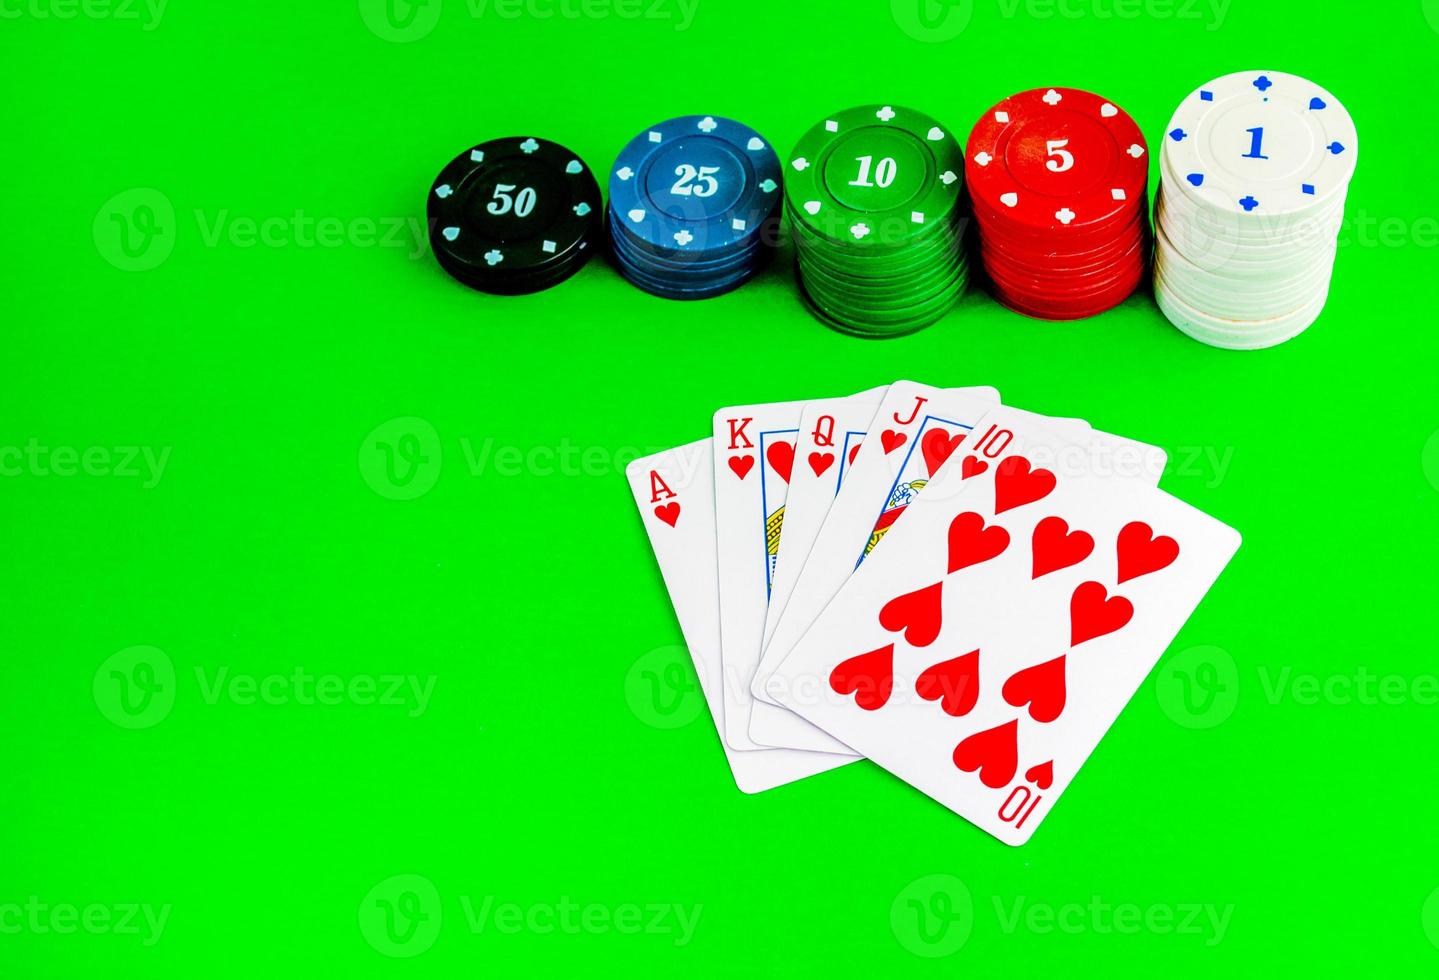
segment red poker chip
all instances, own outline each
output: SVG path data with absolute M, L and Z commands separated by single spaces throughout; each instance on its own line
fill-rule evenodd
M 1147 178 L 1149 149 L 1133 118 L 1103 97 L 1073 88 L 1032 89 L 1005 99 L 982 116 L 967 140 L 966 182 L 976 223 L 982 264 L 997 299 L 1018 312 L 1043 319 L 1075 319 L 1100 313 L 1123 301 L 1143 281 L 1149 250 Z
M 1094 227 L 1131 213 L 1145 198 L 1148 170 L 1148 150 L 1142 132 L 1127 113 L 1099 95 L 1068 87 L 1024 91 L 1005 99 L 981 116 L 966 142 L 966 183 L 973 200 L 987 211 L 1004 216 L 1019 226 L 1062 234 Z

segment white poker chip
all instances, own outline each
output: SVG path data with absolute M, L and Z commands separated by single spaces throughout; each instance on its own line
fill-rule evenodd
M 1331 93 L 1300 77 L 1272 70 L 1229 74 L 1198 88 L 1178 107 L 1160 143 L 1161 184 L 1155 204 L 1154 290 L 1160 308 L 1177 328 L 1201 342 L 1230 349 L 1257 349 L 1281 343 L 1302 333 L 1322 312 L 1330 287 L 1349 184 L 1357 159 L 1357 135 L 1346 109 Z
M 1357 133 L 1347 110 L 1331 93 L 1301 77 L 1272 70 L 1229 74 L 1198 88 L 1179 105 L 1163 137 L 1163 155 L 1179 178 L 1179 190 L 1211 207 L 1252 215 L 1297 213 L 1312 210 L 1344 192 L 1354 172 L 1358 153 Z

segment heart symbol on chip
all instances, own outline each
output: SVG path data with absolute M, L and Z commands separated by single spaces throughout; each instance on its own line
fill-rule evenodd
M 1186 176 L 1186 180 L 1194 186 L 1198 187 L 1202 185 L 1204 181 L 1204 175 L 1199 173 L 1191 173 Z
M 926 138 L 931 141 L 936 141 L 944 138 L 944 132 L 937 126 L 929 129 L 926 135 Z
M 976 649 L 959 657 L 932 665 L 920 674 L 916 681 L 916 693 L 923 699 L 929 701 L 939 700 L 941 709 L 952 717 L 960 717 L 968 713 L 976 705 L 979 692 L 979 650 Z
M 1025 779 L 1036 786 L 1041 790 L 1046 790 L 1052 785 L 1053 773 L 1053 764 L 1052 760 L 1032 767 L 1025 772 Z
M 1320 97 L 1311 97 L 1308 106 L 1309 110 L 1321 110 L 1327 107 L 1327 105 Z
M 743 480 L 754 465 L 754 458 L 750 456 L 738 456 L 736 457 L 730 457 L 727 462 L 729 467 L 739 479 Z
M 1107 597 L 1107 589 L 1100 582 L 1088 581 L 1076 587 L 1070 602 L 1071 626 L 1071 648 L 1083 642 L 1115 632 L 1127 624 L 1133 616 L 1133 605 L 1122 596 Z
M 746 144 L 746 149 L 750 151 L 757 151 L 765 148 L 765 144 L 757 137 L 751 137 Z
M 580 173 L 583 168 L 582 164 L 577 160 L 571 159 L 566 166 L 566 173 L 571 175 Z
M 952 758 L 956 767 L 965 772 L 977 772 L 981 782 L 992 789 L 999 789 L 1007 785 L 1013 779 L 1017 766 L 1017 719 L 1013 719 L 991 729 L 968 736 L 956 746 Z
M 953 436 L 940 429 L 932 429 L 921 438 L 921 449 L 929 476 L 933 476 L 938 469 L 952 454 L 964 439 L 964 432 Z
M 1107 118 L 1117 115 L 1118 110 L 1113 104 L 1106 102 L 1100 106 L 1100 113 L 1102 117 Z
M 863 710 L 871 711 L 879 709 L 888 701 L 893 685 L 893 643 L 848 659 L 835 666 L 830 675 L 829 683 L 832 690 L 841 695 L 855 694 L 855 704 Z
M 999 514 L 1042 499 L 1055 489 L 1056 479 L 1052 472 L 1043 468 L 1031 470 L 1029 461 L 1021 456 L 1011 456 L 998 464 L 995 480 L 995 513 Z
M 816 477 L 820 476 L 833 464 L 835 457 L 833 453 L 821 453 L 817 451 L 809 454 L 808 459 L 809 464 Z
M 1000 202 L 1009 207 L 1015 207 L 1018 202 L 1018 195 L 1014 192 L 1007 192 L 1000 195 Z
M 1006 529 L 997 525 L 986 527 L 982 516 L 974 512 L 964 512 L 955 517 L 951 523 L 947 534 L 948 554 L 947 572 L 951 573 L 993 559 L 1005 551 L 1010 541 L 1010 537 Z
M 1166 536 L 1155 536 L 1151 527 L 1143 522 L 1136 521 L 1125 525 L 1118 534 L 1117 541 L 1118 575 L 1117 582 L 1122 583 L 1164 569 L 1175 561 L 1179 553 L 1179 546 L 1173 538 Z
M 880 626 L 891 632 L 903 632 L 907 642 L 916 647 L 926 647 L 938 637 L 942 623 L 942 590 L 943 580 L 892 599 L 881 608 L 879 616 Z
M 806 201 L 803 205 L 804 210 L 811 215 L 815 215 L 819 212 L 821 205 L 819 201 Z
M 627 217 L 634 223 L 640 223 L 646 218 L 646 211 L 642 209 L 632 209 L 627 213 Z
M 907 434 L 893 430 L 885 429 L 881 435 L 881 442 L 886 456 L 895 449 L 904 444 L 907 440 Z
M 657 518 L 674 528 L 680 513 L 680 503 L 673 501 L 666 504 L 655 507 L 654 512 Z
M 1032 579 L 1036 579 L 1046 574 L 1072 566 L 1082 561 L 1092 553 L 1094 545 L 1093 537 L 1082 530 L 1070 531 L 1067 521 L 1057 516 L 1043 518 L 1035 527 L 1032 536 Z
M 772 443 L 766 448 L 766 458 L 770 465 L 787 484 L 790 479 L 794 457 L 795 447 L 793 443 L 780 441 Z
M 1035 721 L 1045 723 L 1055 720 L 1063 711 L 1066 699 L 1065 670 L 1066 657 L 1062 655 L 1051 660 L 1020 670 L 1009 678 L 1003 685 L 1002 694 L 1006 702 L 1017 708 L 1028 706 L 1028 712 Z
M 443 237 L 448 241 L 452 242 L 456 240 L 459 234 L 460 228 L 451 226 L 453 227 L 447 227 L 442 230 Z

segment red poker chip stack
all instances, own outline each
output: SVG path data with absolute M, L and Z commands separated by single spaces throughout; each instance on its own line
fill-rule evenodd
M 1140 129 L 1126 112 L 1097 94 L 1070 88 L 1033 89 L 1006 98 L 980 117 L 966 144 L 966 180 L 977 225 L 982 265 L 999 301 L 1019 313 L 1045 320 L 1077 319 L 1098 314 L 1124 301 L 1143 280 L 1148 252 L 1147 196 L 1148 150 Z

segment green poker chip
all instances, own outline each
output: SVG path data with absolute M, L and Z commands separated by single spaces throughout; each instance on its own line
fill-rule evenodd
M 963 189 L 964 151 L 951 132 L 932 117 L 904 106 L 870 105 L 845 110 L 820 121 L 801 138 L 786 164 L 785 206 L 796 247 L 798 277 L 809 305 L 823 321 L 844 331 L 863 336 L 890 336 L 915 330 L 943 317 L 963 293 L 968 278 L 964 250 Z

